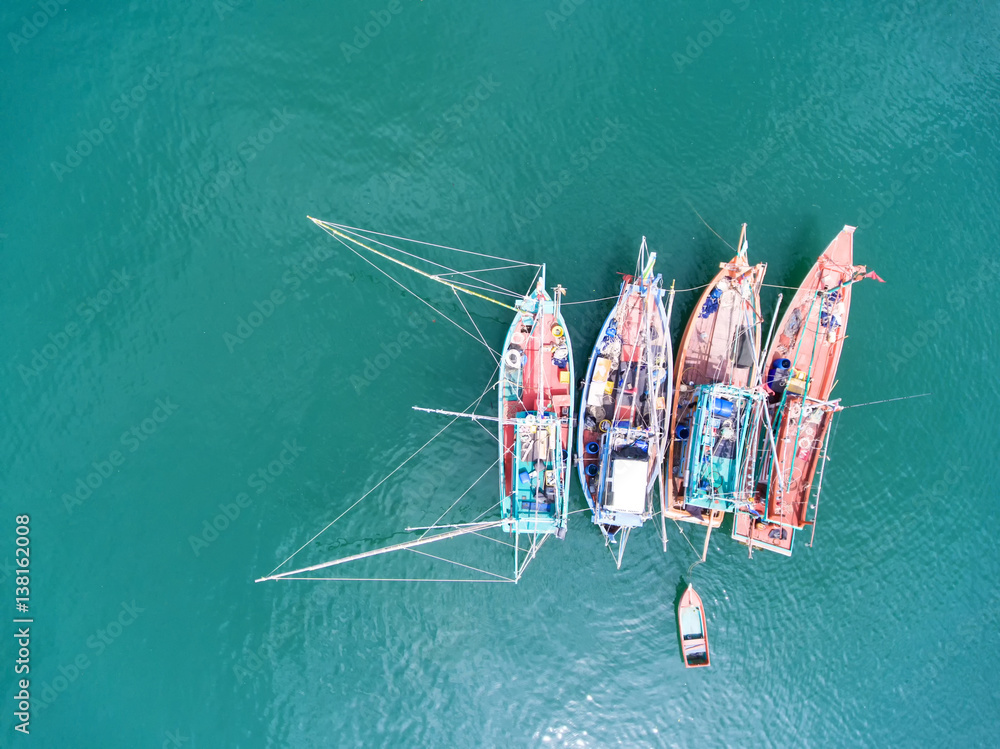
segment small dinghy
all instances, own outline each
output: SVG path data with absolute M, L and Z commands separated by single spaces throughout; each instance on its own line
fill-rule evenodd
M 678 608 L 678 620 L 683 656 L 686 668 L 705 667 L 710 665 L 705 611 L 700 597 L 694 590 L 690 584 L 682 596 Z

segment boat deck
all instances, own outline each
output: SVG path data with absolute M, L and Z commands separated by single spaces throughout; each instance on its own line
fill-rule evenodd
M 568 470 L 573 406 L 571 350 L 564 324 L 556 318 L 554 302 L 542 291 L 536 293 L 536 302 L 541 305 L 541 315 L 521 312 L 512 324 L 502 362 L 500 405 L 501 425 L 501 471 L 502 517 L 517 520 L 506 529 L 522 532 L 555 532 L 565 516 L 568 491 Z M 510 351 L 516 351 L 517 366 L 510 366 L 506 359 Z
M 751 266 L 739 255 L 727 263 L 720 263 L 720 271 L 703 292 L 689 320 L 682 339 L 675 368 L 674 404 L 669 437 L 666 516 L 671 519 L 708 525 L 710 521 L 699 510 L 686 503 L 685 494 L 682 441 L 677 434 L 677 426 L 691 421 L 697 406 L 697 388 L 702 385 L 723 383 L 742 388 L 750 387 L 757 379 L 754 357 L 759 357 L 761 320 L 759 300 L 759 293 L 766 269 L 765 263 Z M 720 519 L 711 526 L 718 527 Z
M 648 463 L 647 490 L 659 473 L 662 460 L 660 447 L 667 420 L 667 373 L 665 359 L 670 353 L 660 280 L 658 276 L 646 285 L 625 281 L 616 304 L 603 326 L 593 353 L 581 405 L 583 411 L 579 453 L 581 481 L 587 501 L 596 514 L 600 514 L 609 477 L 601 472 L 609 451 L 639 444 Z M 643 512 L 635 519 L 615 518 L 623 524 L 641 524 Z M 648 362 L 654 362 L 653 371 L 649 369 Z

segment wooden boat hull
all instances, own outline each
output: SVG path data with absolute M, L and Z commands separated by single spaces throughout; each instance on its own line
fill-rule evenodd
M 777 462 L 771 461 L 766 520 L 799 529 L 807 525 L 807 513 L 812 484 L 836 406 L 828 403 L 844 344 L 852 291 L 851 281 L 862 268 L 853 265 L 853 238 L 855 227 L 845 226 L 818 259 L 786 309 L 767 357 L 768 385 L 782 398 L 774 403 Z M 805 378 L 789 376 L 784 386 L 779 388 L 775 378 L 777 366 L 790 362 L 790 373 L 807 373 Z M 832 294 L 822 294 L 827 289 L 838 289 Z
M 707 629 L 707 623 L 704 607 L 700 597 L 694 590 L 690 584 L 682 596 L 678 608 L 678 623 L 683 659 L 687 668 L 708 667 L 710 663 Z
M 591 355 L 582 390 L 577 448 L 578 476 L 593 519 L 608 540 L 615 539 L 621 530 L 640 526 L 653 515 L 652 493 L 661 476 L 671 392 L 672 353 L 667 316 L 663 302 L 662 278 L 658 275 L 645 283 L 628 278 L 623 282 L 619 297 L 601 329 Z
M 556 304 L 544 289 L 542 280 L 537 289 L 517 304 L 520 311 L 513 320 L 503 347 L 498 393 L 501 515 L 503 530 L 516 534 L 553 534 L 560 538 L 565 535 L 568 514 L 570 454 L 574 421 L 575 384 L 571 342 L 565 322 Z
M 719 527 L 723 515 L 717 512 L 703 513 L 701 508 L 687 504 L 684 477 L 684 438 L 677 429 L 691 421 L 697 406 L 699 386 L 723 383 L 739 388 L 751 388 L 758 379 L 757 368 L 760 354 L 761 320 L 759 295 L 766 264 L 749 265 L 743 250 L 729 262 L 720 264 L 720 270 L 703 292 L 690 317 L 681 340 L 674 369 L 674 392 L 667 457 L 666 516 L 675 520 Z M 745 224 L 740 242 L 741 250 L 745 247 Z

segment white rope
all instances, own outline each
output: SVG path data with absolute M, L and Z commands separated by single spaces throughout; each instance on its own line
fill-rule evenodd
M 483 579 L 479 580 L 473 579 L 423 579 L 401 578 L 361 578 L 339 577 L 285 577 L 276 579 L 285 581 L 292 580 L 333 581 L 383 582 L 398 582 L 411 583 L 422 582 L 445 583 L 515 583 L 516 581 L 509 578 L 495 579 Z
M 333 237 L 349 250 L 402 288 L 431 309 L 436 313 L 454 325 L 473 339 L 479 343 L 486 345 L 483 341 L 478 338 L 471 332 L 446 315 L 390 274 L 353 248 L 346 244 L 343 240 L 335 236 Z M 493 354 L 497 354 L 492 348 L 487 345 L 487 347 Z
M 489 351 L 495 362 L 499 365 L 499 357 L 489 345 L 481 331 L 460 296 L 456 289 L 452 289 L 455 297 L 467 315 L 483 344 Z
M 442 434 L 461 417 L 455 417 L 432 437 L 369 490 L 327 525 L 272 570 L 268 575 L 269 576 L 286 564 L 307 546 L 331 527 L 345 515 L 378 488 Z
M 523 295 L 507 289 L 490 281 L 476 277 L 474 273 L 487 271 L 474 270 L 470 271 L 463 271 L 455 269 L 417 254 L 409 252 L 372 238 L 360 230 L 344 231 L 345 234 L 351 235 L 414 259 L 448 271 L 445 275 L 457 274 L 467 277 L 487 286 L 481 286 L 466 282 L 465 285 L 474 288 L 492 293 L 498 292 L 517 299 L 521 298 Z M 524 267 L 525 264 L 520 264 L 509 267 Z M 334 224 L 329 224 L 340 229 L 345 228 Z M 440 277 L 443 274 L 436 274 Z
M 491 512 L 495 509 L 500 506 L 501 502 L 502 501 L 498 501 L 492 506 L 483 512 L 472 521 L 473 523 L 477 522 L 484 516 Z
M 443 512 L 419 538 L 424 538 L 430 531 L 434 529 L 441 520 L 480 482 L 499 462 L 499 457 L 495 462 L 484 471 L 452 504 L 449 508 Z
M 615 296 L 572 302 L 561 302 L 561 305 L 564 306 L 580 304 L 586 304 L 605 301 L 619 298 L 616 294 Z
M 349 229 L 357 232 L 401 240 L 423 245 L 491 259 L 498 260 L 518 265 L 521 267 L 533 267 L 540 268 L 539 264 L 525 262 L 487 254 L 446 246 L 379 232 L 328 222 L 332 225 L 342 229 Z
M 470 534 L 479 537 L 511 548 L 515 548 L 513 544 L 488 536 L 482 534 L 478 532 L 474 532 Z
M 419 554 L 441 561 L 447 562 L 467 569 L 498 578 L 505 581 L 513 582 L 512 579 L 496 573 L 481 569 L 452 560 L 414 549 L 407 549 L 410 551 Z

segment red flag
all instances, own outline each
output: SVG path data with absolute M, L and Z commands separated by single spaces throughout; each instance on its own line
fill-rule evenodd
M 885 283 L 884 279 L 878 276 L 878 274 L 873 271 L 871 271 L 865 274 L 865 278 L 870 278 L 875 280 L 881 283 Z

